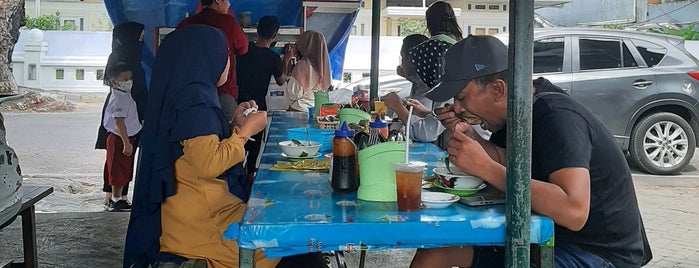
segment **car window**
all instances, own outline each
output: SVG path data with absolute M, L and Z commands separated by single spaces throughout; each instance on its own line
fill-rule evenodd
M 580 60 L 580 70 L 608 69 L 613 68 L 630 67 L 634 67 L 638 66 L 627 46 L 621 40 L 615 39 L 595 39 L 579 38 Z
M 556 38 L 549 38 L 535 41 L 533 49 L 534 50 L 533 57 L 533 69 L 534 73 L 538 73 L 561 72 L 563 68 L 564 50 L 564 37 L 558 37 Z
M 659 45 L 646 41 L 637 39 L 633 39 L 632 41 L 643 58 L 646 63 L 648 67 L 652 67 L 658 64 L 664 57 L 667 53 L 667 49 Z

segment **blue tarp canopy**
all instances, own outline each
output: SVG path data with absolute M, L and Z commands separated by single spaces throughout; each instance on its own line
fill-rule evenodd
M 143 52 L 143 66 L 149 78 L 154 56 L 154 31 L 156 27 L 174 27 L 189 14 L 194 14 L 199 6 L 200 0 L 104 0 L 105 5 L 111 20 L 114 25 L 129 21 L 134 21 L 144 24 L 146 33 L 145 41 L 146 45 Z M 314 14 L 307 19 L 305 27 L 308 30 L 314 30 L 325 34 L 330 56 L 332 79 L 341 80 L 343 61 L 349 32 L 356 16 L 357 12 L 350 13 L 322 13 Z M 304 9 L 301 0 L 235 0 L 230 6 L 237 19 L 239 12 L 250 12 L 253 25 L 261 17 L 267 15 L 273 15 L 278 17 L 282 26 L 303 27 Z M 359 2 L 362 0 L 346 0 L 342 2 Z

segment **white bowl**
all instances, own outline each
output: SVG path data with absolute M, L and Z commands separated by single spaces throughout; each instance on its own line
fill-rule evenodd
M 445 208 L 449 206 L 460 199 L 460 197 L 456 195 L 447 193 L 437 192 L 427 192 L 423 191 L 421 194 L 422 196 L 421 201 L 425 208 Z
M 455 189 L 474 189 L 480 186 L 483 182 L 483 180 L 477 177 L 473 176 L 463 173 L 451 173 L 445 168 L 440 167 L 433 170 L 433 171 L 438 177 L 444 186 Z
M 305 153 L 305 156 L 312 156 L 317 155 L 320 147 L 321 143 L 314 141 L 300 141 L 302 145 L 297 145 L 290 141 L 283 141 L 278 143 L 281 148 L 283 153 L 290 157 L 301 157 L 302 154 Z

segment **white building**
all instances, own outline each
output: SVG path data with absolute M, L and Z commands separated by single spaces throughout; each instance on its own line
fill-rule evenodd
M 61 28 L 65 25 L 74 25 L 77 31 L 111 31 L 112 25 L 110 20 L 103 0 L 25 0 L 25 9 L 26 15 L 33 19 L 43 15 L 54 15 L 59 11 L 59 21 Z
M 16 83 L 20 86 L 50 90 L 77 92 L 92 92 L 107 91 L 109 87 L 103 86 L 102 80 L 107 59 L 111 51 L 111 32 L 43 31 L 36 29 L 20 31 L 20 37 L 13 52 L 11 66 Z

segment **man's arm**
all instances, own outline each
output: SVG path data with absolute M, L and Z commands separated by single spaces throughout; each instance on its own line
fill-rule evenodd
M 286 81 L 286 75 L 287 71 L 286 69 L 290 60 L 290 59 L 285 56 L 283 61 L 278 61 L 278 64 L 276 64 L 274 72 L 274 76 L 276 84 L 280 86 L 284 84 Z
M 585 224 L 589 215 L 590 193 L 590 179 L 588 170 L 584 168 L 564 168 L 549 174 L 549 182 L 531 180 L 532 210 L 550 218 L 559 225 L 574 231 L 580 230 Z M 449 144 L 450 161 L 465 172 L 481 178 L 501 191 L 506 191 L 506 167 L 489 156 L 479 142 L 460 132 L 454 132 Z
M 229 50 L 231 50 L 231 54 L 234 54 L 239 56 L 247 53 L 248 49 L 248 40 L 242 28 L 232 15 L 226 15 L 226 17 L 230 18 L 226 25 L 228 25 L 226 32 L 227 37 L 229 45 Z

